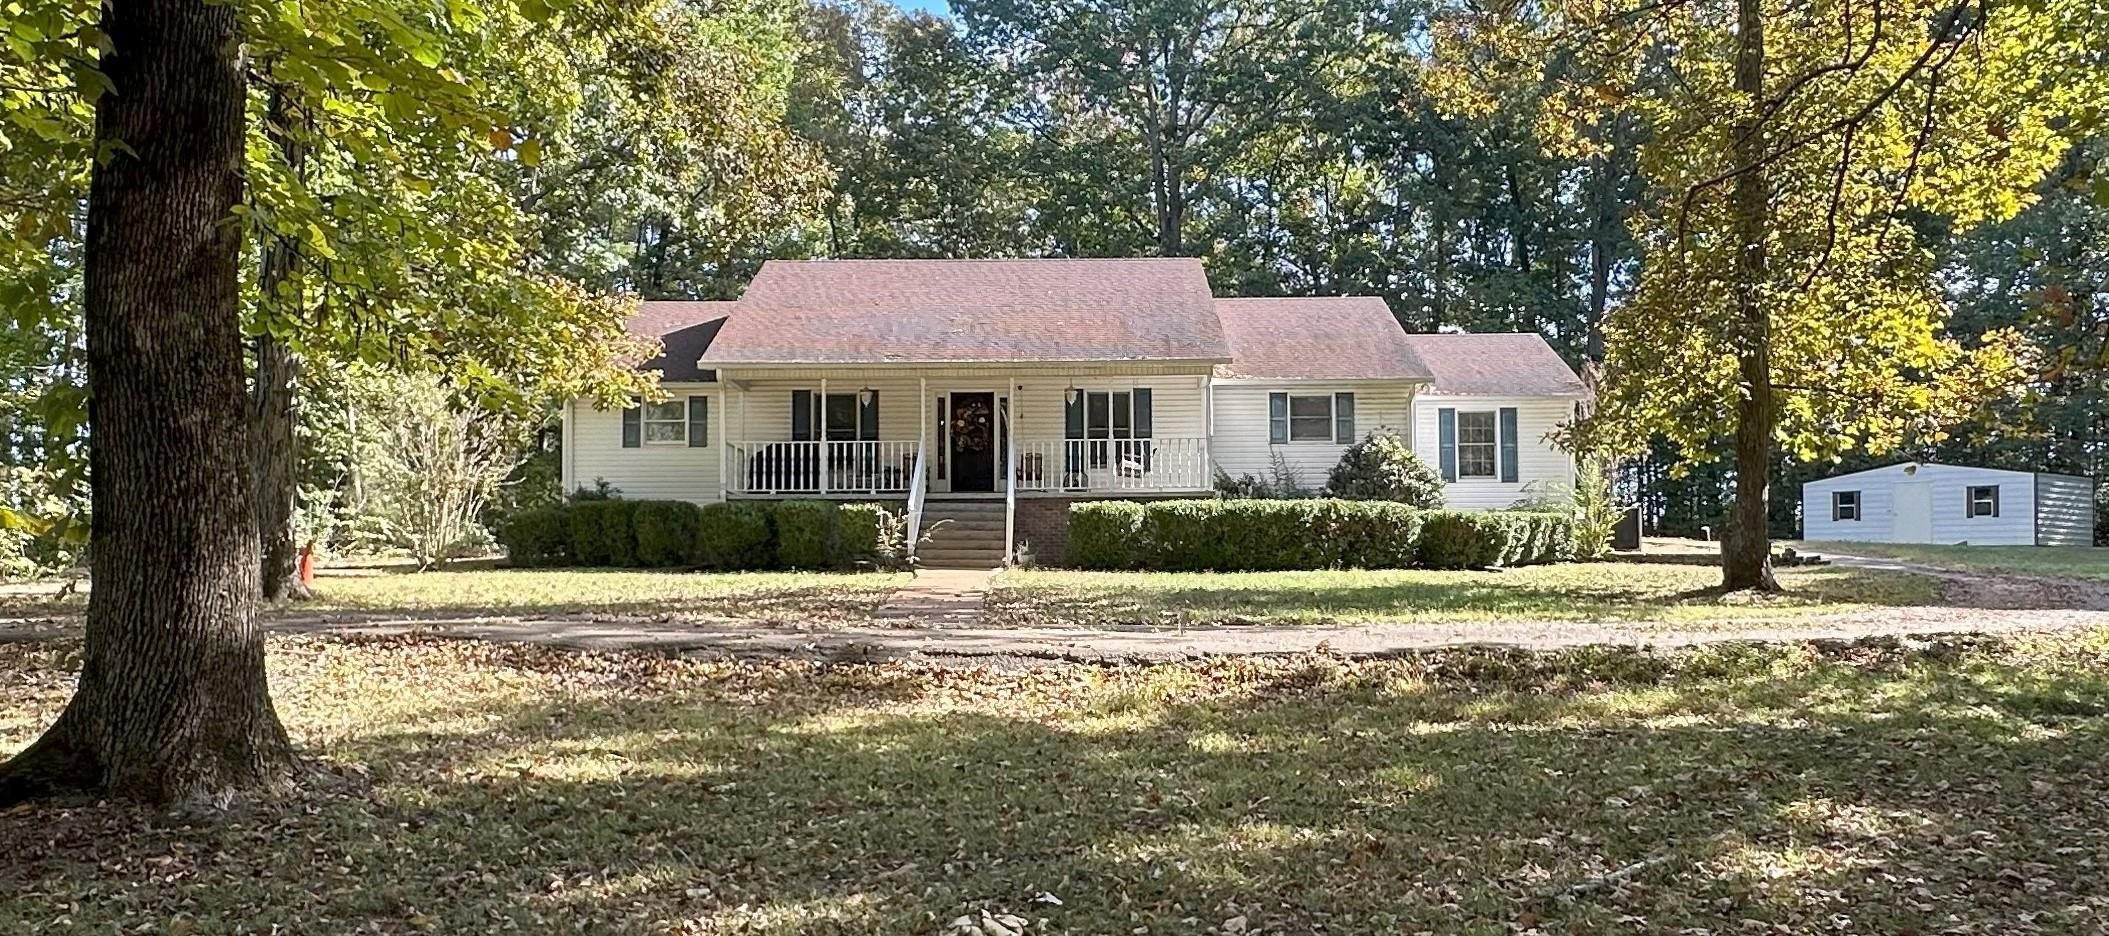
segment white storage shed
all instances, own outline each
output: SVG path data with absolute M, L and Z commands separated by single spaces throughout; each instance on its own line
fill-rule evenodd
M 2089 477 L 1913 462 L 1839 475 L 1805 484 L 1802 493 L 1803 537 L 1810 540 L 1943 544 L 2081 546 L 2092 545 L 2095 480 Z

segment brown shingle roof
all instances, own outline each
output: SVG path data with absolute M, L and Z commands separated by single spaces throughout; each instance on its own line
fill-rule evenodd
M 1433 371 L 1434 379 L 1429 392 L 1436 394 L 1469 395 L 1583 395 L 1588 391 L 1569 365 L 1537 333 L 1493 333 L 1485 334 L 1408 334 L 1407 343 Z
M 1407 343 L 1406 334 L 1382 299 L 1370 297 L 1216 299 L 1216 309 L 1232 352 L 1231 363 L 1217 367 L 1218 376 L 1235 378 L 1310 379 L 1428 379 L 1432 374 Z
M 920 260 L 769 261 L 738 303 L 739 311 L 710 346 L 707 363 L 904 363 L 1117 360 L 1227 360 L 1230 356 L 1200 261 L 1188 258 L 1151 259 Z
M 638 364 L 638 370 L 660 370 L 664 381 L 710 381 L 716 379 L 714 371 L 698 367 L 697 361 L 712 344 L 737 303 L 726 301 L 646 301 L 625 323 L 626 331 L 633 336 L 659 339 L 664 345 L 663 354 Z

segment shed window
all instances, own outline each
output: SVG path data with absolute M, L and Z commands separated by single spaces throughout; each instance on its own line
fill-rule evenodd
M 1334 442 L 1334 426 L 1333 395 L 1292 395 L 1290 399 L 1289 437 L 1291 441 L 1311 441 Z
M 1999 517 L 1999 486 L 1995 485 L 1971 486 L 1968 491 L 1967 518 Z
M 643 410 L 643 439 L 648 444 L 685 444 L 687 440 L 688 414 L 685 401 L 678 399 L 663 402 L 645 404 Z
M 1457 475 L 1461 478 L 1492 478 L 1498 474 L 1498 449 L 1499 435 L 1496 411 L 1461 412 L 1456 413 L 1457 433 Z
M 1860 491 L 1835 491 L 1832 496 L 1832 521 L 1857 521 L 1861 519 L 1860 510 Z

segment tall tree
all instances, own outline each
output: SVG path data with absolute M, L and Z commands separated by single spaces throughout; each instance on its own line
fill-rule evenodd
M 1962 227 L 2012 215 L 2065 149 L 2072 112 L 2091 110 L 2100 79 L 2075 66 L 2093 53 L 2060 19 L 2085 14 L 2080 5 L 1961 5 L 1931 0 L 1872 8 L 1847 0 L 1779 7 L 1760 0 L 1681 2 L 1612 8 L 1590 3 L 1561 4 L 1525 48 L 1532 60 L 1567 57 L 1577 65 L 1547 113 L 1571 128 L 1595 124 L 1609 108 L 1635 112 L 1645 125 L 1639 159 L 1650 184 L 1633 221 L 1647 252 L 1634 299 L 1609 314 L 1605 400 L 1583 438 L 1616 451 L 1635 452 L 1660 433 L 1688 460 L 1733 457 L 1735 493 L 1723 549 L 1725 587 L 1776 588 L 1769 562 L 1768 479 L 1786 453 L 1803 460 L 1833 459 L 1857 448 L 1879 452 L 1938 435 L 2023 376 L 2024 347 L 2012 332 L 1991 333 L 1968 346 L 1943 333 L 1947 310 L 1913 219 L 1932 214 Z
M 1191 252 L 1190 212 L 1216 174 L 1250 141 L 1295 110 L 1308 92 L 1324 85 L 1363 31 L 1351 9 L 1336 0 L 1145 0 L 1141 2 L 1001 0 L 963 0 L 955 8 L 983 55 L 1009 64 L 1022 103 L 1018 119 L 1035 133 L 1043 159 L 1034 168 L 1049 175 L 1057 208 L 1102 200 L 1159 255 L 1178 256 Z
M 74 697 L 45 735 L 0 769 L 0 803 L 65 790 L 99 791 L 162 802 L 287 777 L 292 751 L 270 701 L 256 616 L 258 538 L 251 510 L 239 292 L 240 227 L 228 223 L 241 199 L 245 94 L 235 9 L 198 0 L 109 0 L 99 29 L 109 43 L 100 65 L 112 91 L 96 100 L 97 149 L 110 155 L 95 167 L 88 202 L 85 296 L 89 368 L 95 586 L 89 601 L 81 677 Z

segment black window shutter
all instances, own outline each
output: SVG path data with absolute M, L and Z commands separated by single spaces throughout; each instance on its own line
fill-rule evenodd
M 1085 437 L 1085 393 L 1077 388 L 1067 391 L 1065 398 L 1065 439 L 1081 439 Z
M 793 441 L 810 441 L 814 439 L 813 412 L 812 407 L 813 395 L 811 391 L 795 389 L 792 393 L 791 412 L 791 435 Z
M 687 434 L 689 447 L 708 447 L 708 396 L 692 395 L 687 398 Z
M 1438 410 L 1439 464 L 1441 477 L 1446 482 L 1453 482 L 1457 480 L 1456 423 L 1456 409 L 1445 407 Z
M 1153 414 L 1152 391 L 1148 388 L 1137 388 L 1132 391 L 1133 416 L 1132 421 L 1132 433 L 1135 438 L 1151 438 L 1153 434 Z
M 1334 440 L 1336 444 L 1352 444 L 1356 437 L 1355 414 L 1355 395 L 1351 392 L 1334 393 L 1334 413 L 1335 417 Z
M 1271 444 L 1286 444 L 1289 440 L 1289 395 L 1285 392 L 1275 392 L 1269 394 L 1269 431 Z
M 1518 457 L 1518 410 L 1512 406 L 1499 409 L 1499 436 L 1500 480 L 1505 483 L 1515 483 L 1519 480 Z
M 859 413 L 859 440 L 874 441 L 879 438 L 879 422 L 878 391 L 872 390 L 862 395 Z
M 621 446 L 627 448 L 636 448 L 641 446 L 642 426 L 642 411 L 641 406 L 632 406 L 624 409 L 622 415 L 622 437 Z

